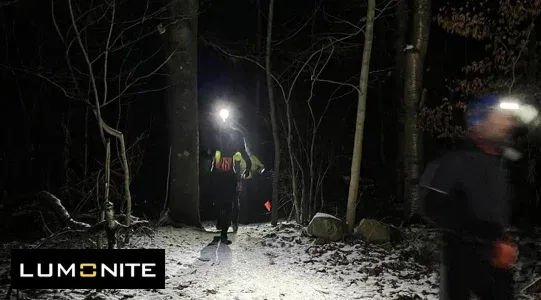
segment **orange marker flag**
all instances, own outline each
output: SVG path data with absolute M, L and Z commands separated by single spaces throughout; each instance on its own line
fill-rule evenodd
M 266 208 L 270 213 L 271 209 L 271 203 L 270 201 L 266 201 L 264 205 L 265 205 Z

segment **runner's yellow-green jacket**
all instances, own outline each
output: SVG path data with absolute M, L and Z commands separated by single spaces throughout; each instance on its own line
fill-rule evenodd
M 251 174 L 259 173 L 263 168 L 264 170 L 264 165 L 257 156 L 252 154 L 250 157 L 252 164 L 249 176 L 249 177 L 245 179 L 251 179 L 253 175 Z M 240 152 L 236 152 L 233 157 L 233 161 L 240 164 L 242 172 L 246 167 L 246 162 L 241 153 Z M 215 159 L 216 161 L 220 161 L 222 155 L 220 150 L 219 152 L 219 150 L 215 152 L 214 160 Z

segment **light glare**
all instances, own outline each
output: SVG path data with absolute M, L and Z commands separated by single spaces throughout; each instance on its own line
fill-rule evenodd
M 501 109 L 505 109 L 514 110 L 519 109 L 519 104 L 515 102 L 502 102 L 500 103 L 500 107 Z
M 226 120 L 229 116 L 229 111 L 226 109 L 221 109 L 219 113 L 219 115 L 223 122 L 227 121 Z

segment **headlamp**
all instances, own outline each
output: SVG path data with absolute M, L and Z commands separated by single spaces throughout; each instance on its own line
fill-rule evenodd
M 466 119 L 468 127 L 477 126 L 486 120 L 491 112 L 498 111 L 507 113 L 513 116 L 516 121 L 511 130 L 510 135 L 503 150 L 503 155 L 513 160 L 520 158 L 524 147 L 523 142 L 527 140 L 536 140 L 541 141 L 541 115 L 532 98 L 525 95 L 510 95 L 506 96 L 492 95 L 488 95 L 480 98 L 468 105 L 468 109 L 466 115 Z
M 532 141 L 535 140 L 539 140 L 541 125 L 541 117 L 538 109 L 534 105 L 528 104 L 514 97 L 503 97 L 499 104 L 499 108 L 505 110 L 510 110 L 514 117 L 516 118 L 517 122 L 513 131 L 511 139 L 513 141 L 508 147 L 504 147 L 503 155 L 509 159 L 514 160 L 521 159 L 523 150 L 527 146 L 523 143 L 528 140 Z
M 538 126 L 539 120 L 539 111 L 534 106 L 527 104 L 522 103 L 519 98 L 513 97 L 504 97 L 500 99 L 499 105 L 499 109 L 506 110 L 511 110 L 513 115 L 524 125 L 529 127 L 532 126 Z
M 500 109 L 509 110 L 516 110 L 520 108 L 520 107 L 519 103 L 515 102 L 502 101 L 499 105 Z
M 221 109 L 219 112 L 219 115 L 223 122 L 226 122 L 227 118 L 228 120 L 229 114 L 229 110 L 225 109 Z

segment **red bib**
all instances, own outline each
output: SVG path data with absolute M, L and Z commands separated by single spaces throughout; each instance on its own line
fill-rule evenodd
M 231 157 L 223 157 L 219 160 L 216 160 L 215 163 L 215 169 L 218 171 L 222 172 L 227 171 L 231 171 L 233 167 L 233 158 Z

